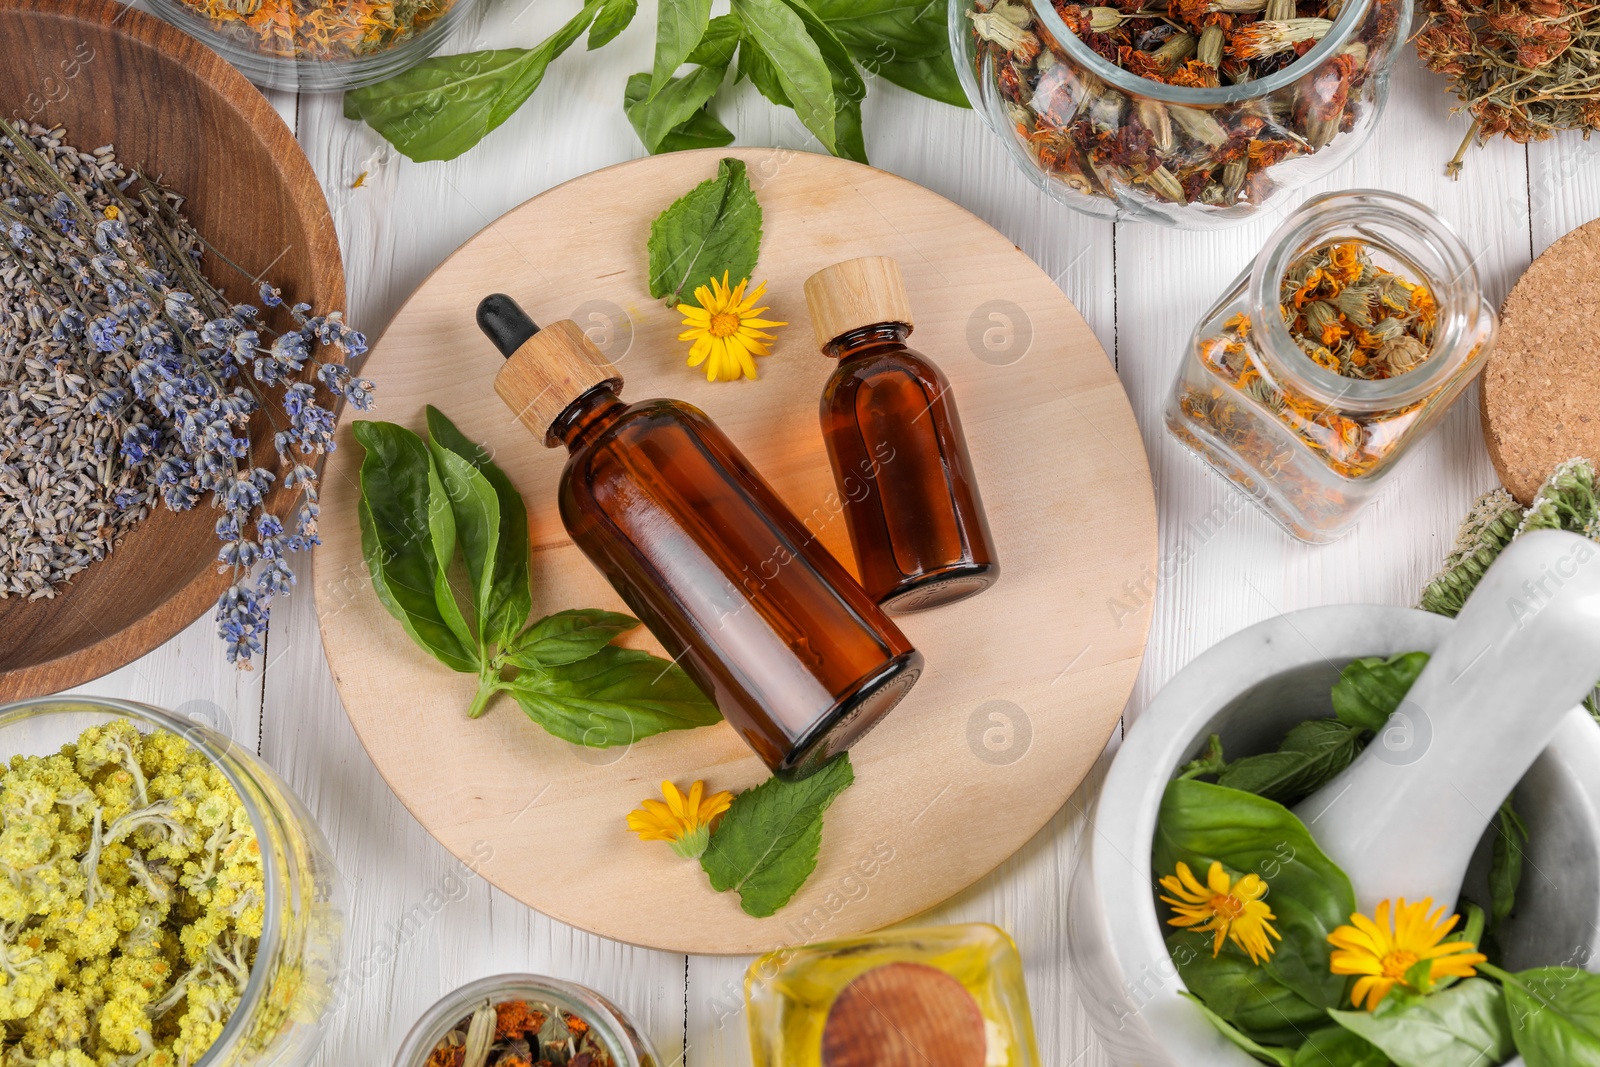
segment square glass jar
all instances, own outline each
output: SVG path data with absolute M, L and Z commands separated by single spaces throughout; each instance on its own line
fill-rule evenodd
M 747 971 L 745 989 L 754 1067 L 848 1067 L 862 1062 L 891 1067 L 904 1061 L 945 1065 L 973 1063 L 974 1067 L 1038 1067 L 1039 1061 L 1020 957 L 1011 937 L 996 926 L 975 923 L 940 927 L 900 929 L 770 953 L 756 960 Z M 920 1013 L 935 1013 L 936 1052 L 915 1047 L 875 1051 L 851 1040 L 865 1035 L 842 1032 L 856 1017 L 849 1013 L 857 1000 L 868 1007 L 862 1013 L 914 1047 Z M 963 1028 L 960 1020 L 970 1014 L 974 1025 Z M 896 1020 L 896 1010 L 911 1013 Z
M 1256 259 L 1202 318 L 1182 359 L 1164 417 L 1170 433 L 1228 479 L 1296 538 L 1313 543 L 1329 543 L 1345 533 L 1414 446 L 1427 434 L 1482 369 L 1497 332 L 1497 315 L 1483 296 L 1473 257 L 1450 227 L 1425 206 L 1409 198 L 1374 190 L 1355 190 L 1314 197 L 1286 220 Z M 1326 364 L 1340 365 L 1326 349 L 1298 344 L 1290 327 L 1294 309 L 1283 303 L 1283 279 L 1309 252 L 1358 244 L 1376 266 L 1407 283 L 1433 305 L 1427 354 L 1409 370 L 1386 377 L 1348 377 Z M 1332 335 L 1358 327 L 1341 312 Z

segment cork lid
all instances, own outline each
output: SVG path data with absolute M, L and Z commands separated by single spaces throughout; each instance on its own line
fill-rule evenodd
M 1600 272 L 1600 220 L 1593 221 L 1564 236 L 1538 257 L 1513 288 L 1502 309 L 1499 338 L 1483 373 L 1480 400 L 1483 432 L 1490 456 L 1504 486 L 1524 505 L 1530 504 L 1539 487 L 1557 464 L 1577 456 L 1600 462 L 1600 368 L 1592 353 L 1595 336 L 1600 335 L 1600 302 L 1592 281 Z
M 477 323 L 507 360 L 495 379 L 495 390 L 525 426 L 548 443 L 549 428 L 574 401 L 593 388 L 606 383 L 619 388 L 623 378 L 573 320 L 560 320 L 541 330 L 514 300 L 503 294 L 493 294 L 483 299 L 477 310 Z
M 813 274 L 805 283 L 804 288 L 818 348 L 825 350 L 828 344 L 846 332 L 880 323 L 893 322 L 914 326 L 910 305 L 897 261 L 889 257 L 865 257 L 837 263 Z
M 984 1067 L 987 1060 L 987 1024 L 974 998 L 958 980 L 943 971 L 921 963 L 897 962 L 870 969 L 849 983 L 830 1007 L 823 1029 L 821 1057 L 823 1067 Z

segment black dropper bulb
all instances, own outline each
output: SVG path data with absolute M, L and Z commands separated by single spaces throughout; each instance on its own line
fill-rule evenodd
M 539 327 L 511 297 L 499 293 L 486 296 L 477 307 L 476 318 L 478 326 L 489 338 L 504 357 L 508 358 L 539 331 Z

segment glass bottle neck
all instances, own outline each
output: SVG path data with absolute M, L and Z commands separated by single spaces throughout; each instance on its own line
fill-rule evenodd
M 620 387 L 620 381 L 612 380 L 592 387 L 574 400 L 550 426 L 545 441 L 547 447 L 565 446 L 572 452 L 599 434 L 628 407 L 618 396 L 614 389 Z
M 860 327 L 837 337 L 824 348 L 824 354 L 842 360 L 875 348 L 893 344 L 903 344 L 911 331 L 909 323 L 887 322 Z

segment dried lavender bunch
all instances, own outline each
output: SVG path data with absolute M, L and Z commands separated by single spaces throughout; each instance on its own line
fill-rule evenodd
M 1429 21 L 1415 39 L 1419 55 L 1431 70 L 1448 76 L 1450 89 L 1475 120 L 1446 171 L 1458 177 L 1465 153 L 1475 138 L 1481 143 L 1496 133 L 1519 143 L 1546 139 L 1559 130 L 1600 128 L 1600 70 L 1595 61 L 1600 52 L 1600 6 L 1572 0 L 1424 0 L 1423 9 Z
M 348 361 L 366 352 L 365 338 L 344 323 L 339 312 L 316 316 L 304 303 L 288 309 L 296 328 L 280 333 L 269 327 L 255 304 L 231 303 L 200 269 L 207 245 L 181 212 L 181 197 L 117 163 L 109 146 L 87 154 L 64 144 L 64 132 L 0 121 L 0 312 L 0 369 L 19 367 L 0 382 L 0 416 L 60 427 L 60 435 L 44 435 L 27 458 L 68 475 L 43 486 L 22 551 L 29 558 L 66 546 L 65 561 L 19 571 L 12 555 L 0 553 L 0 594 L 52 595 L 59 583 L 107 553 L 158 497 L 172 511 L 189 510 L 207 495 L 218 510 L 219 568 L 234 579 L 217 604 L 215 617 L 229 660 L 244 669 L 261 649 L 273 598 L 289 593 L 296 579 L 286 555 L 319 544 L 316 457 L 332 450 L 337 402 L 370 407 L 371 382 L 316 354 L 330 348 Z M 250 427 L 257 415 L 271 419 L 285 486 L 296 490 L 287 520 L 263 506 L 277 473 L 250 463 Z M 0 537 L 11 533 L 5 495 L 10 488 L 0 469 Z M 283 420 L 278 419 L 263 390 L 283 385 Z M 262 282 L 258 297 L 266 308 L 282 305 L 280 291 Z M 71 518 L 84 513 L 97 523 L 90 539 Z M 58 537 L 65 514 L 71 537 Z M 55 527 L 36 518 L 47 511 Z

